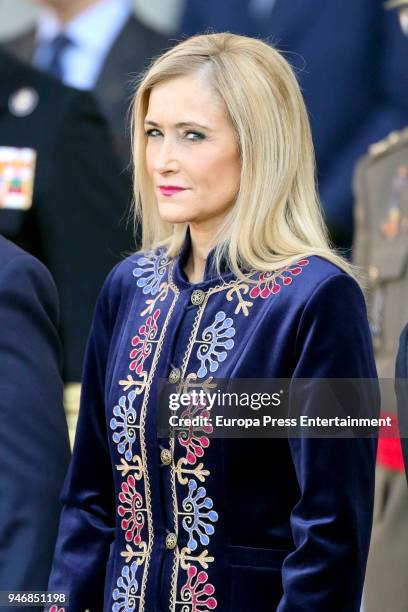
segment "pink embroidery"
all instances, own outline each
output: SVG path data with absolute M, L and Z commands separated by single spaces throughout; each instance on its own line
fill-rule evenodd
M 188 577 L 187 581 L 181 590 L 181 597 L 183 602 L 188 602 L 191 606 L 191 612 L 203 612 L 206 610 L 214 610 L 217 606 L 217 600 L 212 596 L 215 590 L 213 584 L 207 583 L 208 575 L 205 571 L 200 571 L 197 576 L 198 569 L 195 566 L 191 565 L 188 569 Z
M 292 277 L 300 274 L 305 266 L 309 264 L 309 260 L 303 259 L 283 271 L 279 273 L 273 272 L 268 272 L 260 273 L 257 285 L 250 290 L 250 297 L 254 298 L 261 297 L 262 299 L 266 299 L 271 295 L 275 295 L 280 292 L 282 286 L 287 286 L 291 284 L 293 279 Z
M 141 531 L 145 523 L 143 512 L 141 512 L 141 508 L 143 508 L 143 499 L 141 494 L 136 489 L 136 483 L 135 479 L 132 475 L 128 475 L 126 482 L 121 483 L 121 491 L 118 496 L 123 505 L 118 505 L 118 514 L 122 517 L 124 517 L 121 523 L 122 530 L 125 530 L 125 538 L 128 543 L 133 540 L 134 544 L 139 545 L 141 541 Z
M 207 434 L 212 433 L 213 429 L 212 425 L 203 425 L 201 426 L 195 426 L 191 425 L 179 435 L 178 439 L 180 444 L 186 449 L 186 458 L 189 464 L 194 464 L 199 456 L 200 459 L 204 454 L 204 449 L 208 448 L 209 444 L 209 438 L 205 435 L 200 435 L 200 432 Z M 205 404 L 198 403 L 195 406 L 192 401 L 183 412 L 180 418 L 186 418 L 191 420 L 195 417 L 210 418 L 210 413 Z
M 129 366 L 130 370 L 134 371 L 138 374 L 141 375 L 143 371 L 144 362 L 150 354 L 152 349 L 152 345 L 151 341 L 156 337 L 158 330 L 157 321 L 160 314 L 160 309 L 158 309 L 151 315 L 149 315 L 145 323 L 139 329 L 139 335 L 134 336 L 132 339 L 132 344 L 135 348 L 130 353 L 130 357 L 132 360 Z

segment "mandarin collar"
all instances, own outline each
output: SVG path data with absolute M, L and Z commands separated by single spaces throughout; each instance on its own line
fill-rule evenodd
M 191 288 L 211 286 L 219 283 L 223 284 L 235 277 L 227 265 L 225 258 L 221 261 L 221 275 L 217 272 L 214 259 L 215 248 L 211 250 L 207 256 L 203 279 L 197 283 L 191 283 L 188 279 L 184 271 L 188 256 L 191 250 L 191 237 L 189 228 L 188 227 L 182 248 L 179 254 L 175 258 L 175 262 L 173 272 L 173 277 L 175 284 L 181 288 Z

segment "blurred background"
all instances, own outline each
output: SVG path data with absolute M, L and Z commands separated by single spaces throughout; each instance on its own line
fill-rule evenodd
M 159 31 L 172 33 L 176 31 L 178 27 L 184 7 L 185 0 L 133 0 L 134 8 L 135 12 L 139 18 Z M 38 10 L 34 3 L 27 0 L 20 0 L 17 2 L 14 0 L 0 0 L 0 40 L 11 37 L 27 28 L 34 20 Z

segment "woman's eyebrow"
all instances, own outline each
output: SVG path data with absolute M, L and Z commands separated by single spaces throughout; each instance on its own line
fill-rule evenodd
M 204 129 L 208 131 L 213 131 L 209 127 L 194 121 L 190 121 L 186 122 L 180 122 L 176 124 L 175 125 L 176 128 L 197 127 L 201 129 Z M 145 119 L 145 123 L 146 125 L 150 125 L 154 127 L 159 128 L 160 126 L 159 124 L 151 120 Z

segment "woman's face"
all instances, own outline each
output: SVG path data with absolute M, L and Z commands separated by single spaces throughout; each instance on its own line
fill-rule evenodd
M 214 226 L 224 217 L 229 208 L 233 206 L 238 192 L 240 179 L 240 156 L 233 127 L 227 115 L 224 104 L 205 79 L 196 75 L 173 79 L 155 86 L 151 91 L 145 125 L 147 138 L 146 153 L 147 170 L 151 178 L 157 199 L 160 217 L 171 223 L 188 223 Z

